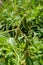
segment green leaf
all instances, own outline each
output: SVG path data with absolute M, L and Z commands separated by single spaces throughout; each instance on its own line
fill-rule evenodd
M 33 63 L 30 57 L 26 56 L 26 65 L 33 65 Z
M 0 65 L 7 65 L 3 62 L 0 62 Z
M 38 60 L 37 60 L 33 62 L 33 65 L 40 65 Z

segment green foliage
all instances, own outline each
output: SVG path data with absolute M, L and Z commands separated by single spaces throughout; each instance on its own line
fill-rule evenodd
M 43 65 L 43 0 L 2 0 L 0 8 L 0 65 Z

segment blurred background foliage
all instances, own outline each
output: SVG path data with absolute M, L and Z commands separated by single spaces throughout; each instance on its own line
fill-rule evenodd
M 0 65 L 43 65 L 43 0 L 0 0 Z

